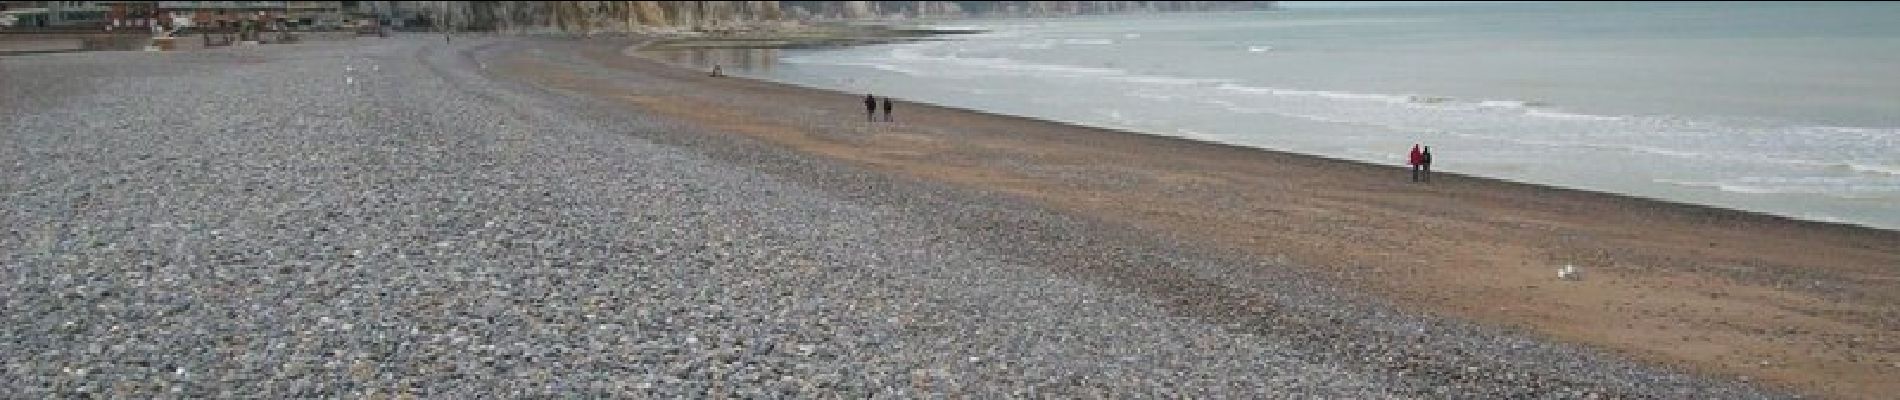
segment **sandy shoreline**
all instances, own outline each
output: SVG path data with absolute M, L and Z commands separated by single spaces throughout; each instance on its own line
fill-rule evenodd
M 691 38 L 657 39 L 627 46 L 623 54 L 690 69 L 706 67 L 692 63 L 745 62 L 761 62 L 753 58 L 778 56 L 774 53 L 750 55 L 741 60 L 720 60 L 714 57 L 666 56 L 696 51 L 707 54 L 724 51 L 836 48 L 888 44 L 892 42 L 865 39 L 838 33 L 819 34 L 813 42 L 796 42 L 809 39 L 781 40 L 761 39 L 773 37 L 769 32 L 756 37 L 738 38 Z M 1488 180 L 1509 185 L 1526 185 L 1549 189 L 1589 193 L 1625 200 L 1643 202 L 1648 205 L 1681 207 L 1680 212 L 1736 213 L 1768 218 L 1839 226 L 1843 228 L 1900 231 L 1847 221 L 1806 218 L 1800 216 L 1742 209 L 1710 204 L 1700 204 L 1635 194 L 1553 184 L 1440 171 L 1437 175 L 1450 175 L 1471 179 Z M 1215 146 L 1231 147 L 1243 151 L 1259 151 L 1385 168 L 1393 166 L 1359 160 L 1315 154 L 1291 152 L 1269 148 L 1161 133 L 1153 133 L 994 111 L 924 102 L 928 107 L 955 110 L 1004 118 L 1016 118 L 1028 122 L 1061 124 L 1124 134 L 1161 137 Z M 760 80 L 777 84 L 826 92 L 838 92 L 830 88 L 734 75 L 734 79 Z M 928 36 L 908 37 L 909 41 L 954 40 Z M 741 45 L 724 45 L 722 41 L 751 44 Z
M 1527 331 L 1723 377 L 1759 381 L 1836 398 L 1873 398 L 1900 388 L 1900 335 L 1900 233 L 1617 195 L 1446 174 L 1430 185 L 1409 184 L 1399 168 L 1168 137 L 1101 129 L 960 109 L 900 102 L 895 123 L 865 124 L 855 95 L 739 78 L 719 78 L 621 54 L 622 43 L 601 42 L 547 44 L 547 51 L 570 56 L 566 63 L 518 54 L 497 59 L 495 68 L 527 82 L 622 103 L 626 106 L 890 174 L 996 192 L 1212 246 L 1285 259 L 1408 308 Z M 1564 264 L 1580 265 L 1588 274 L 1582 282 L 1558 281 L 1553 271 Z M 588 71 L 596 66 L 639 77 L 636 82 Z

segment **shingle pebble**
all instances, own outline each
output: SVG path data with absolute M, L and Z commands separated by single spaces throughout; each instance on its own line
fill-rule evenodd
M 0 58 L 0 257 L 0 397 L 495 397 L 915 397 L 938 393 L 998 397 L 1575 398 L 1769 398 L 1782 396 L 1742 384 L 1707 380 L 1575 348 L 1403 312 L 1262 261 L 1208 250 L 1000 196 L 888 177 L 506 79 L 497 65 L 515 50 L 551 42 L 493 38 L 440 43 L 420 37 L 169 53 L 107 52 Z M 629 90 L 664 90 L 666 83 L 629 75 Z

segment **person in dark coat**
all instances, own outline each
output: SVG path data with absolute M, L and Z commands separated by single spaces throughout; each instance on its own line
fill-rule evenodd
M 890 97 L 885 97 L 883 100 L 883 106 L 884 120 L 887 122 L 892 122 L 893 120 L 892 116 L 893 102 Z
M 864 104 L 867 114 L 867 122 L 875 122 L 876 111 L 877 107 L 877 100 L 873 95 L 867 94 L 864 99 Z
M 1429 146 L 1426 146 L 1421 154 L 1421 166 L 1423 181 L 1426 182 L 1430 182 L 1431 176 L 1431 165 L 1433 161 L 1433 157 Z

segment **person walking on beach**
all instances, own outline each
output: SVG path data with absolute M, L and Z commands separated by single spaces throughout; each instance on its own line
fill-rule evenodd
M 1411 182 L 1417 182 L 1421 181 L 1422 155 L 1419 144 L 1415 144 L 1409 153 L 1408 164 L 1411 169 Z
M 1420 158 L 1423 181 L 1429 183 L 1431 178 L 1431 166 L 1433 157 L 1430 151 L 1430 146 L 1425 146 Z
M 883 100 L 883 104 L 884 122 L 892 122 L 893 120 L 892 116 L 893 102 L 890 97 L 885 97 Z
M 873 95 L 867 94 L 864 100 L 864 104 L 867 114 L 867 122 L 875 122 L 876 111 L 877 107 L 877 100 Z

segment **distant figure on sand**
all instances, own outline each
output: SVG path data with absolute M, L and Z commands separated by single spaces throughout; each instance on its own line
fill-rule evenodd
M 724 76 L 720 65 L 714 64 L 711 71 L 710 76 L 715 77 L 719 77 Z
M 1425 146 L 1423 151 L 1421 154 L 1421 169 L 1424 182 L 1430 182 L 1431 176 L 1431 165 L 1433 161 L 1433 157 L 1429 146 Z
M 1411 169 L 1411 181 L 1416 182 L 1421 181 L 1421 169 L 1423 166 L 1423 159 L 1421 150 L 1419 144 L 1415 144 L 1409 153 L 1408 164 Z
M 887 122 L 893 122 L 892 116 L 893 102 L 890 97 L 885 97 L 883 101 L 883 106 L 884 120 Z
M 877 100 L 872 94 L 867 94 L 864 100 L 864 104 L 867 114 L 867 122 L 875 122 L 876 111 L 877 107 Z

